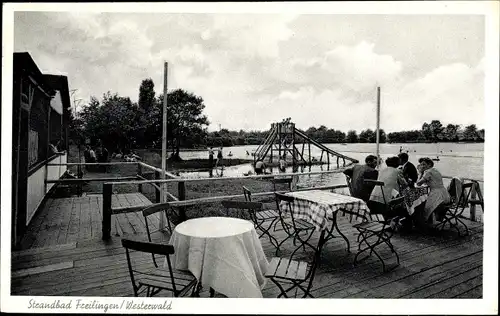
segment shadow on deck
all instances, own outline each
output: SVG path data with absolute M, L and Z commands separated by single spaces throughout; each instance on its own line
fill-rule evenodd
M 107 242 L 101 241 L 101 224 L 102 198 L 96 195 L 79 198 L 58 199 L 50 201 L 36 219 L 24 241 L 25 250 L 12 252 L 12 270 L 11 287 L 12 295 L 53 296 L 133 296 L 124 252 L 120 242 L 121 235 L 136 239 L 147 239 L 141 213 L 131 213 L 114 216 L 117 220 L 112 226 L 112 239 Z M 330 240 L 323 249 L 320 265 L 316 273 L 312 291 L 314 297 L 333 298 L 482 298 L 483 224 L 466 221 L 472 233 L 468 237 L 458 238 L 452 233 L 441 236 L 422 236 L 415 234 L 393 236 L 393 243 L 400 256 L 401 265 L 390 272 L 382 273 L 381 264 L 374 256 L 353 267 L 352 263 L 356 244 L 356 233 L 348 221 L 339 215 L 339 226 L 351 243 L 351 252 L 347 253 L 345 241 L 340 238 Z M 269 281 L 263 291 L 263 297 L 276 297 L 278 293 L 276 286 Z M 260 239 L 268 259 L 274 256 L 274 249 L 267 239 Z M 395 259 L 387 248 L 380 252 L 390 265 Z M 284 244 L 284 255 L 290 252 L 293 246 L 291 241 Z M 140 258 L 143 265 L 151 265 L 151 256 Z M 283 238 L 283 231 L 276 231 L 277 239 Z M 168 240 L 168 236 L 162 236 L 162 240 Z M 204 291 L 201 296 L 209 296 Z M 317 240 L 319 234 L 312 237 Z

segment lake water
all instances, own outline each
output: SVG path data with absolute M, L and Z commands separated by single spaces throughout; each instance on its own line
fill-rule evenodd
M 383 161 L 388 157 L 398 154 L 401 146 L 404 152 L 408 152 L 411 162 L 417 165 L 419 158 L 424 157 L 435 158 L 439 155 L 439 161 L 434 161 L 435 166 L 444 176 L 469 178 L 478 180 L 482 192 L 484 192 L 483 180 L 484 176 L 484 143 L 452 143 L 418 144 L 380 144 L 380 154 Z M 248 163 L 239 165 L 214 169 L 211 176 L 208 171 L 194 172 L 181 172 L 180 176 L 184 178 L 227 177 L 242 177 L 250 172 L 254 172 L 252 164 Z M 329 148 L 343 155 L 356 159 L 362 163 L 368 154 L 376 154 L 376 144 L 324 144 Z M 341 173 L 333 173 L 331 174 L 309 175 L 300 175 L 297 184 L 298 188 L 328 185 L 346 184 L 345 176 Z M 249 146 L 238 146 L 223 148 L 223 156 L 228 159 L 228 153 L 232 153 L 231 158 L 252 159 L 251 153 L 255 151 L 258 146 L 253 145 Z M 333 170 L 337 168 L 336 163 L 328 165 L 300 166 L 298 172 L 308 172 Z M 201 151 L 181 152 L 182 159 L 208 158 L 208 151 Z M 310 155 L 319 159 L 322 151 L 312 146 Z M 268 168 L 267 173 L 280 174 L 279 168 Z M 482 210 L 477 210 L 476 220 L 482 221 Z M 444 183 L 447 187 L 451 178 L 443 178 Z M 285 173 L 291 173 L 293 168 L 289 167 Z M 340 189 L 344 193 L 348 193 L 346 189 Z M 383 163 L 381 168 L 386 167 Z
M 417 143 L 415 144 L 380 144 L 380 154 L 383 160 L 399 153 L 400 147 L 409 154 L 411 162 L 417 166 L 419 158 L 424 157 L 436 158 L 438 156 L 440 160 L 434 162 L 437 169 L 445 176 L 456 176 L 476 179 L 482 181 L 484 177 L 484 143 L 441 143 L 435 144 Z M 329 148 L 339 153 L 358 160 L 362 163 L 368 154 L 374 154 L 376 150 L 376 144 L 324 144 Z M 214 177 L 224 177 L 243 176 L 254 170 L 251 164 L 240 165 L 216 169 L 212 172 Z M 253 157 L 246 152 L 251 153 L 257 149 L 258 145 L 248 145 L 246 146 L 236 146 L 223 148 L 223 157 L 230 158 L 252 159 Z M 311 180 L 318 181 L 322 184 L 335 184 L 340 177 L 345 182 L 344 176 L 330 174 L 321 176 L 302 176 L 301 178 L 317 177 Z M 206 151 L 199 151 L 181 152 L 180 156 L 184 159 L 208 158 L 208 150 Z M 328 170 L 337 168 L 335 163 L 330 165 L 310 166 L 298 169 L 303 172 Z M 208 172 L 184 172 L 179 175 L 188 178 L 209 177 Z M 311 156 L 319 159 L 321 155 L 321 150 L 315 147 L 311 147 Z M 278 168 L 268 169 L 268 172 L 279 173 Z M 227 157 L 231 151 L 233 157 Z M 300 179 L 301 183 L 307 179 Z M 292 172 L 291 168 L 286 172 Z

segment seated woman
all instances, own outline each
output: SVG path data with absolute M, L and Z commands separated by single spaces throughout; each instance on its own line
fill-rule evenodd
M 387 158 L 385 162 L 387 166 L 386 168 L 380 170 L 377 180 L 385 183 L 382 188 L 379 186 L 375 186 L 367 203 L 371 213 L 376 214 L 382 214 L 386 220 L 398 216 L 405 216 L 404 208 L 394 210 L 389 215 L 385 204 L 388 203 L 398 194 L 400 184 L 405 184 L 406 182 L 403 175 L 402 170 L 398 169 L 399 163 L 399 158 L 395 156 Z
M 421 173 L 416 183 L 417 186 L 426 185 L 430 190 L 426 201 L 425 206 L 418 216 L 420 224 L 427 223 L 433 224 L 434 220 L 433 215 L 436 211 L 436 216 L 439 220 L 445 210 L 445 209 L 441 206 L 450 202 L 450 196 L 443 183 L 442 176 L 440 172 L 435 168 L 432 159 L 425 157 L 427 158 L 420 158 L 418 169 Z

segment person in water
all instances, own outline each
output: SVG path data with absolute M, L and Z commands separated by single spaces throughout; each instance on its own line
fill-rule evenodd
M 255 170 L 256 174 L 263 174 L 265 167 L 264 161 L 260 160 L 256 162 L 255 166 Z
M 286 171 L 286 167 L 287 163 L 286 162 L 286 158 L 284 154 L 280 159 L 279 162 L 279 169 L 281 172 L 285 172 Z

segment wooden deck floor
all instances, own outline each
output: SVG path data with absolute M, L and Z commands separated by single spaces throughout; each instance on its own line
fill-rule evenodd
M 468 222 L 472 235 L 459 239 L 452 233 L 443 236 L 397 235 L 393 236 L 393 243 L 400 256 L 400 266 L 390 272 L 382 273 L 380 262 L 372 257 L 356 266 L 352 265 L 357 238 L 349 222 L 339 216 L 339 227 L 348 237 L 351 243 L 351 253 L 346 252 L 345 242 L 340 238 L 330 240 L 323 250 L 320 265 L 317 271 L 312 291 L 314 297 L 329 298 L 482 298 L 483 227 L 481 223 Z M 115 229 L 111 241 L 104 243 L 100 238 L 100 218 L 89 211 L 79 209 L 80 218 L 86 219 L 83 224 L 75 225 L 76 231 L 71 230 L 71 219 L 68 230 L 65 225 L 53 225 L 46 230 L 38 230 L 31 248 L 12 253 L 12 295 L 113 296 L 132 296 L 132 288 L 127 269 L 125 255 Z M 49 207 L 58 209 L 59 215 L 49 215 L 40 223 L 66 223 L 73 213 L 75 201 L 62 201 L 53 201 Z M 126 226 L 125 235 L 135 238 L 145 238 L 139 214 L 128 214 L 117 222 L 118 227 Z M 264 297 L 276 297 L 278 293 L 276 286 L 269 282 L 263 291 Z M 267 239 L 261 239 L 267 258 L 274 256 L 274 249 Z M 395 259 L 387 248 L 381 252 L 389 264 L 394 263 Z M 88 197 L 90 205 L 98 206 L 100 202 L 98 197 Z M 137 259 L 141 264 L 151 265 L 150 256 Z M 285 244 L 284 255 L 292 249 L 292 242 Z M 56 227 L 62 228 L 54 238 Z M 280 238 L 284 233 L 277 231 L 276 235 Z M 209 295 L 203 291 L 202 296 Z
M 95 194 L 80 197 L 58 198 L 49 198 L 43 207 L 30 224 L 27 231 L 21 243 L 21 249 L 26 249 L 34 247 L 46 247 L 91 239 L 99 239 L 102 235 L 102 195 Z M 112 217 L 112 235 L 119 236 L 130 234 L 140 234 L 145 233 L 145 228 L 142 214 L 138 213 L 130 213 L 116 215 Z M 136 206 L 146 206 L 153 203 L 140 193 L 129 193 L 127 194 L 116 194 L 112 195 L 112 209 Z

